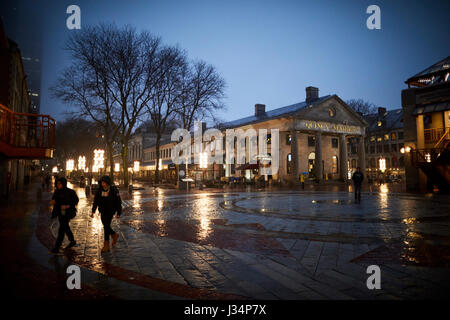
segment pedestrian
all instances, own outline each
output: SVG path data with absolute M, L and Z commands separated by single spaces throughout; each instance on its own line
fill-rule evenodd
M 300 181 L 302 185 L 302 189 L 304 190 L 305 184 L 305 178 L 303 174 L 301 174 L 300 177 Z
M 355 197 L 355 201 L 359 203 L 361 199 L 361 189 L 362 181 L 364 180 L 364 176 L 362 172 L 361 171 L 360 167 L 357 167 L 357 170 L 353 173 L 352 177 L 353 183 L 354 181 Z
M 53 195 L 51 202 L 53 206 L 52 215 L 52 219 L 58 217 L 59 223 L 59 228 L 55 246 L 51 251 L 51 253 L 57 254 L 59 251 L 63 241 L 66 234 L 70 242 L 66 249 L 70 248 L 76 245 L 76 241 L 75 240 L 69 224 L 70 220 L 76 216 L 76 206 L 78 203 L 79 199 L 75 191 L 67 187 L 67 182 L 66 178 L 62 177 L 57 179 L 56 184 L 56 189 Z
M 111 180 L 109 176 L 103 176 L 99 182 L 100 185 L 95 195 L 92 211 L 91 218 L 95 214 L 97 207 L 100 213 L 101 219 L 104 229 L 104 245 L 101 251 L 105 252 L 109 251 L 110 247 L 109 240 L 111 236 L 112 239 L 112 245 L 115 245 L 120 235 L 114 231 L 111 227 L 112 219 L 115 213 L 118 219 L 122 212 L 122 207 L 120 195 L 118 189 L 113 185 L 111 185 Z

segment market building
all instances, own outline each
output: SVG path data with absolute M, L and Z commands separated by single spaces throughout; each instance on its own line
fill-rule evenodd
M 404 121 L 405 159 L 406 182 L 408 190 L 433 191 L 448 192 L 450 183 L 450 56 L 421 71 L 405 81 L 409 88 L 402 91 L 402 105 Z
M 247 157 L 244 164 L 226 163 L 226 150 L 224 145 L 223 163 L 212 163 L 207 160 L 208 164 L 194 163 L 194 140 L 191 141 L 192 145 L 191 163 L 187 167 L 183 164 L 177 167 L 172 161 L 172 148 L 177 144 L 168 137 L 161 140 L 160 176 L 163 182 L 173 182 L 179 180 L 178 170 L 182 170 L 184 175 L 191 177 L 196 181 L 229 181 L 235 179 L 248 182 L 263 181 L 275 184 L 288 185 L 297 184 L 301 175 L 314 181 L 334 180 L 347 181 L 358 165 L 364 171 L 366 167 L 366 151 L 364 147 L 364 137 L 368 124 L 363 118 L 336 95 L 330 95 L 319 97 L 319 88 L 311 87 L 306 87 L 306 101 L 268 111 L 264 104 L 255 104 L 254 115 L 224 123 L 218 128 L 225 138 L 226 129 L 243 130 L 253 129 L 258 132 L 260 128 L 268 131 L 267 142 L 267 148 L 270 153 L 272 142 L 271 129 L 279 130 L 278 152 L 279 156 L 279 168 L 277 173 L 270 176 L 260 174 L 262 163 L 253 161 Z M 140 161 L 139 173 L 133 173 L 138 177 L 146 178 L 152 182 L 156 165 L 156 146 L 154 142 L 134 153 L 132 146 L 130 156 L 135 154 L 143 156 L 139 158 L 131 158 L 128 165 L 132 168 L 132 161 Z M 351 140 L 358 142 L 351 160 L 349 157 L 348 146 Z M 203 142 L 203 149 L 207 144 Z M 140 141 L 136 145 L 141 146 Z
M 319 97 L 319 89 L 315 87 L 306 87 L 306 101 L 267 111 L 265 105 L 256 103 L 254 115 L 225 123 L 221 129 L 240 129 L 244 130 L 253 129 L 267 129 L 268 134 L 272 128 L 279 130 L 279 171 L 270 177 L 262 177 L 259 173 L 260 165 L 247 163 L 243 165 L 225 164 L 226 168 L 225 173 L 226 177 L 243 177 L 247 180 L 270 179 L 275 183 L 286 185 L 298 183 L 301 174 L 308 178 L 319 182 L 325 180 L 339 180 L 346 181 L 350 176 L 348 152 L 347 148 L 348 140 L 355 137 L 358 141 L 357 154 L 357 164 L 364 171 L 366 167 L 364 141 L 365 129 L 368 124 L 364 119 L 336 95 L 330 95 Z M 268 150 L 271 149 L 271 137 L 268 136 Z

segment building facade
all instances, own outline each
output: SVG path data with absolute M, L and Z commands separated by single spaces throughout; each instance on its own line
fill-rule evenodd
M 39 173 L 39 159 L 52 159 L 54 146 L 55 122 L 50 116 L 37 114 L 33 111 L 27 84 L 27 76 L 25 72 L 21 53 L 17 44 L 12 40 L 7 38 L 0 19 L 0 194 L 4 195 L 12 191 L 20 190 L 31 181 L 31 178 Z
M 381 181 L 404 180 L 405 174 L 404 139 L 403 120 L 403 116 L 402 109 L 386 110 L 386 108 L 378 108 L 377 114 L 370 114 L 363 117 L 369 125 L 366 131 L 365 144 L 366 162 L 367 166 L 366 171 L 366 175 L 370 181 L 378 180 Z M 354 152 L 351 152 L 352 164 L 352 169 L 354 166 L 354 161 L 353 156 Z
M 314 87 L 307 87 L 305 101 L 288 106 L 267 111 L 264 104 L 255 104 L 254 115 L 222 124 L 219 128 L 224 136 L 228 130 L 241 130 L 246 133 L 250 128 L 257 132 L 261 129 L 267 129 L 267 149 L 270 154 L 272 146 L 271 128 L 279 131 L 278 149 L 279 159 L 279 168 L 277 172 L 269 176 L 261 174 L 261 168 L 263 164 L 259 161 L 251 161 L 248 155 L 248 142 L 245 142 L 246 156 L 245 163 L 226 163 L 226 153 L 223 154 L 223 163 L 209 163 L 205 165 L 191 163 L 186 169 L 182 163 L 179 167 L 195 180 L 222 180 L 237 179 L 249 181 L 263 180 L 284 185 L 298 184 L 300 175 L 317 181 L 332 180 L 347 181 L 354 170 L 349 166 L 352 162 L 349 158 L 348 144 L 351 139 L 357 139 L 358 143 L 355 160 L 357 165 L 365 171 L 366 165 L 366 158 L 364 144 L 367 122 L 336 95 L 330 95 L 319 97 L 319 90 Z M 162 155 L 162 170 L 168 170 L 168 176 L 176 175 L 175 166 L 172 162 L 172 148 L 176 143 L 166 139 L 161 145 Z M 144 148 L 144 157 L 141 163 L 141 171 L 151 178 L 155 166 L 155 145 Z M 196 152 L 192 144 L 192 161 Z M 208 144 L 204 143 L 203 149 Z
M 408 190 L 435 191 L 448 192 L 450 183 L 450 135 L 449 131 L 450 125 L 450 55 L 405 81 L 409 88 L 402 91 L 402 106 L 404 119 L 405 159 L 406 181 Z
M 319 97 L 319 88 L 311 87 L 306 87 L 306 101 L 269 111 L 265 111 L 265 105 L 255 104 L 255 112 L 253 116 L 229 122 L 224 124 L 224 129 L 240 129 L 244 130 L 253 129 L 279 130 L 279 171 L 270 178 L 281 184 L 297 184 L 301 174 L 308 178 L 318 181 L 329 180 L 340 180 L 345 181 L 349 178 L 348 153 L 347 147 L 349 139 L 358 138 L 361 145 L 358 149 L 357 164 L 364 170 L 366 166 L 365 160 L 364 137 L 367 124 L 365 120 L 336 95 L 330 95 Z M 227 164 L 226 176 L 243 176 L 248 179 L 261 178 L 257 168 L 248 168 L 240 166 L 233 168 L 234 164 Z M 269 143 L 268 150 L 272 149 Z

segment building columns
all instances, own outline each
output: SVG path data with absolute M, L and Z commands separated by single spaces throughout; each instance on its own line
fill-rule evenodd
M 417 149 L 423 149 L 425 148 L 424 131 L 424 126 L 423 115 L 421 114 L 422 115 L 418 115 L 416 119 L 417 135 Z
M 365 135 L 364 137 L 363 135 L 359 137 L 358 152 L 359 166 L 361 169 L 361 171 L 364 175 L 365 177 L 366 173 L 366 167 L 365 150 L 365 146 L 364 141 Z
M 299 162 L 298 151 L 298 146 L 297 131 L 293 129 L 290 130 L 291 140 L 291 167 L 294 185 L 299 183 L 299 173 L 298 166 Z
M 323 174 L 322 153 L 322 134 L 321 132 L 317 132 L 315 136 L 315 170 L 316 178 L 320 181 L 324 180 L 323 179 Z
M 346 135 L 344 134 L 340 134 L 339 137 L 339 142 L 340 162 L 340 177 L 344 182 L 347 181 L 348 177 L 348 159 L 347 146 Z

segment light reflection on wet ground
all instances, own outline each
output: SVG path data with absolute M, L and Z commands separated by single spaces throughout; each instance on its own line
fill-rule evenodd
M 286 192 L 263 193 L 247 192 L 243 198 L 237 194 L 200 194 L 187 196 L 181 195 L 158 194 L 142 203 L 145 196 L 134 191 L 131 205 L 127 209 L 125 223 L 142 231 L 164 237 L 170 237 L 198 243 L 217 245 L 213 242 L 218 240 L 212 235 L 219 226 L 212 221 L 226 220 L 231 225 L 242 225 L 239 229 L 254 233 L 257 231 L 244 228 L 250 221 L 260 226 L 265 231 L 260 234 L 269 237 L 289 238 L 290 233 L 295 240 L 301 234 L 322 234 L 324 241 L 339 241 L 339 234 L 327 238 L 327 223 L 355 225 L 351 234 L 341 233 L 342 242 L 350 241 L 350 234 L 353 238 L 362 237 L 371 238 L 374 243 L 392 241 L 397 241 L 402 244 L 402 257 L 407 260 L 408 252 L 414 253 L 414 261 L 420 261 L 420 256 L 416 248 L 418 242 L 425 242 L 419 238 L 414 241 L 415 247 L 405 248 L 411 242 L 400 240 L 406 237 L 410 237 L 416 226 L 420 225 L 431 228 L 431 233 L 436 224 L 443 223 L 448 225 L 449 219 L 450 205 L 445 198 L 436 197 L 432 199 L 440 203 L 437 208 L 425 198 L 409 195 L 390 194 L 387 185 L 382 185 L 378 194 L 363 193 L 362 204 L 355 203 L 351 193 L 304 192 L 300 193 Z M 310 229 L 306 226 L 297 230 L 289 226 L 299 220 L 319 222 Z M 132 218 L 140 216 L 150 225 L 145 227 Z M 248 248 L 244 249 L 259 252 L 261 248 Z M 277 220 L 278 226 L 274 228 L 273 220 Z M 235 223 L 242 219 L 244 223 Z M 443 232 L 441 227 L 437 232 Z M 182 234 L 191 232 L 188 236 Z M 280 218 L 285 221 L 280 223 Z
M 93 197 L 86 199 L 80 189 L 76 189 L 80 197 L 79 214 L 75 220 L 76 237 L 85 239 L 74 251 L 88 262 L 91 258 L 111 264 L 117 261 L 126 266 L 136 264 L 133 270 L 147 270 L 142 261 L 153 259 L 155 239 L 163 239 L 175 247 L 180 243 L 188 243 L 199 248 L 210 247 L 257 255 L 271 259 L 293 259 L 297 264 L 309 263 L 311 257 L 300 255 L 300 250 L 304 250 L 303 254 L 316 244 L 336 249 L 333 253 L 317 259 L 310 271 L 314 274 L 330 265 L 339 265 L 342 252 L 346 252 L 345 261 L 360 263 L 393 264 L 448 268 L 450 259 L 450 202 L 448 197 L 434 196 L 429 197 L 406 194 L 393 194 L 387 188 L 378 193 L 363 193 L 360 205 L 354 202 L 352 193 L 340 191 L 332 193 L 323 191 L 287 192 L 243 192 L 186 194 L 172 191 L 136 190 L 130 195 L 123 193 L 124 205 L 123 215 L 115 226 L 119 228 L 122 236 L 117 249 L 106 255 L 101 255 L 97 249 L 102 240 L 102 229 L 100 220 L 87 218 Z M 186 249 L 181 244 L 178 254 L 184 260 Z M 166 244 L 159 248 L 164 254 Z M 137 261 L 130 263 L 131 256 Z M 189 253 L 186 257 L 194 258 Z M 347 251 L 348 246 L 353 249 Z

